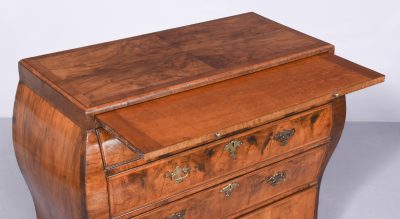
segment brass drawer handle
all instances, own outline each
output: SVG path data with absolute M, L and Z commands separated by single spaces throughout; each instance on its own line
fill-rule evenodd
M 290 138 L 294 136 L 295 132 L 295 129 L 293 128 L 289 130 L 284 130 L 274 135 L 273 140 L 278 141 L 281 146 L 283 146 L 287 145 Z
M 269 176 L 265 178 L 265 182 L 271 185 L 271 186 L 275 186 L 286 179 L 286 172 L 282 171 L 279 172 L 271 176 Z
M 166 174 L 167 176 L 168 177 L 176 183 L 180 183 L 184 181 L 184 179 L 188 177 L 190 173 L 190 169 L 189 167 L 185 167 L 181 168 L 180 166 L 176 166 L 175 170 Z
M 231 140 L 230 142 L 225 145 L 224 150 L 229 152 L 231 158 L 236 159 L 236 151 L 239 146 L 243 144 L 244 143 L 238 140 Z
M 234 183 L 231 183 L 226 186 L 220 190 L 220 192 L 225 194 L 225 198 L 226 197 L 232 196 L 231 195 L 234 189 L 238 187 L 240 184 L 236 182 L 232 182 Z
M 177 212 L 166 218 L 167 219 L 184 219 L 185 214 L 185 210 L 180 210 L 182 211 Z

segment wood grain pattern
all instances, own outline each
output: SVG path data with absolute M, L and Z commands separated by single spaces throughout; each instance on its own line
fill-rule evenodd
M 96 116 L 106 129 L 112 130 L 125 140 L 144 153 L 144 159 L 151 159 L 171 153 L 186 149 L 215 140 L 215 133 L 220 132 L 222 136 L 261 125 L 275 119 L 319 105 L 334 99 L 334 94 L 342 95 L 382 81 L 383 76 L 341 58 L 331 55 L 320 55 L 261 71 L 248 75 L 173 95 L 105 113 Z
M 299 114 L 295 116 L 288 117 L 282 120 L 277 121 L 246 131 L 225 138 L 193 150 L 182 153 L 179 157 L 185 154 L 196 157 L 196 160 L 206 160 L 213 157 L 221 157 L 223 154 L 230 154 L 228 152 L 222 153 L 226 144 L 231 140 L 239 140 L 245 144 L 237 149 L 237 154 L 235 163 L 240 163 L 243 165 L 249 161 L 247 156 L 251 157 L 251 162 L 257 162 L 281 153 L 287 152 L 298 147 L 317 142 L 323 141 L 324 139 L 329 140 L 329 136 L 331 123 L 331 106 L 328 104 Z M 137 154 L 132 154 L 129 158 L 128 154 L 124 160 L 131 160 L 131 162 L 126 162 L 122 165 L 116 166 L 109 168 L 108 174 L 113 174 L 133 168 L 145 164 L 144 160 L 137 160 Z M 285 147 L 276 147 L 280 144 L 271 138 L 279 132 L 285 130 L 290 130 L 292 129 L 298 130 L 296 132 Z M 110 150 L 109 154 L 121 154 L 119 150 L 117 151 Z M 162 158 L 172 157 L 172 154 L 165 154 Z M 214 160 L 219 163 L 226 160 Z M 214 164 L 219 167 L 222 164 Z M 214 156 L 217 150 L 217 156 Z M 125 144 L 120 147 L 126 146 Z M 227 155 L 223 156 L 227 158 Z
M 176 156 L 126 171 L 121 174 L 109 177 L 109 187 L 110 201 L 112 208 L 112 212 L 118 212 L 138 209 L 149 203 L 158 202 L 165 204 L 170 200 L 171 196 L 184 192 L 188 195 L 194 192 L 192 188 L 205 184 L 209 187 L 217 184 L 215 178 L 233 174 L 232 178 L 240 169 L 244 169 L 263 161 L 289 152 L 301 148 L 309 148 L 316 144 L 326 143 L 329 139 L 331 119 L 331 109 L 329 104 L 324 106 L 292 117 L 233 136 L 199 148 L 182 153 Z M 168 176 L 177 166 L 190 168 L 189 176 L 180 183 L 177 183 Z M 284 147 L 273 138 L 279 131 L 295 129 L 296 133 L 294 135 Z M 232 158 L 229 152 L 225 150 L 225 145 L 232 140 L 237 140 L 244 143 L 236 150 L 236 157 Z
M 175 218 L 179 214 L 189 218 L 308 218 L 317 218 L 319 188 L 324 170 L 340 138 L 344 126 L 346 109 L 345 94 L 385 81 L 383 75 L 334 55 L 333 46 L 253 13 L 240 15 L 76 49 L 20 60 L 19 65 L 20 79 L 15 100 L 13 122 L 13 142 L 18 163 L 32 195 L 38 218 Z M 181 180 L 174 179 L 172 172 L 179 166 L 189 169 Z M 274 186 L 265 182 L 266 178 L 279 174 L 283 179 Z M 284 143 L 276 136 L 288 132 L 289 140 Z M 234 140 L 239 146 L 231 153 L 227 147 Z M 231 194 L 226 192 L 227 185 L 235 185 Z
M 331 139 L 327 146 L 327 151 L 324 156 L 318 175 L 318 180 L 316 184 L 317 192 L 315 199 L 310 200 L 310 206 L 314 206 L 314 216 L 308 218 L 317 218 L 318 212 L 318 202 L 320 187 L 321 182 L 323 174 L 327 164 L 339 141 L 345 123 L 346 107 L 346 100 L 344 95 L 340 97 L 336 98 L 331 102 L 332 106 L 332 122 L 331 126 L 332 126 L 330 135 Z M 252 208 L 242 211 L 244 212 L 234 214 L 228 217 L 231 218 L 235 218 L 239 217 L 244 214 L 247 214 L 257 209 L 263 208 L 262 205 L 255 204 Z M 268 200 L 266 204 L 271 204 L 275 200 Z M 299 191 L 301 190 L 296 190 Z M 282 198 L 285 196 L 281 197 Z
M 111 134 L 99 127 L 96 131 L 101 149 L 102 155 L 104 162 L 105 171 L 109 172 L 114 169 L 119 168 L 120 166 L 130 162 L 134 162 L 141 158 L 141 155 L 135 152 L 130 146 L 122 142 Z
M 64 95 L 64 93 L 60 91 L 45 78 L 39 78 L 31 72 L 35 70 L 28 66 L 19 65 L 19 73 L 20 81 L 23 81 L 24 84 L 31 89 L 38 95 L 44 99 L 61 112 L 67 117 L 71 120 L 77 125 L 84 129 L 94 128 L 97 125 L 94 123 L 93 116 L 86 115 L 85 109 L 76 104 L 74 99 L 69 96 Z
M 318 170 L 325 152 L 325 146 L 322 146 L 294 157 L 231 180 L 201 192 L 149 212 L 133 218 L 167 218 L 178 212 L 184 212 L 186 218 L 223 218 L 235 212 L 240 212 L 242 209 L 254 204 L 267 200 L 272 197 L 289 190 L 305 184 L 311 183 L 317 179 Z M 264 181 L 266 177 L 276 174 L 279 171 L 286 171 L 286 179 L 275 186 L 271 186 Z M 224 193 L 220 190 L 230 183 L 238 183 L 239 185 L 232 192 L 231 196 L 226 197 Z M 129 215 L 124 215 L 120 218 L 125 218 Z
M 90 218 L 97 219 L 110 218 L 109 211 L 108 195 L 107 186 L 106 176 L 104 172 L 104 167 L 103 160 L 101 155 L 101 151 L 97 136 L 94 130 L 89 130 L 86 135 L 86 146 L 85 169 L 85 199 L 86 203 L 87 217 Z
M 31 192 L 34 202 L 37 215 L 38 218 L 82 218 L 86 216 L 85 209 L 83 183 L 84 185 L 84 173 L 83 164 L 85 152 L 84 141 L 85 136 L 81 129 L 70 120 L 23 84 L 18 85 L 14 109 L 13 126 L 13 141 L 16 155 L 19 166 Z
M 285 199 L 251 213 L 239 218 L 244 219 L 310 219 L 316 217 L 314 216 L 315 206 L 314 201 L 316 197 L 317 193 L 317 188 L 312 188 L 305 191 L 291 196 Z
M 49 84 L 57 91 L 68 97 L 74 104 L 88 112 L 96 112 L 109 110 L 182 91 L 234 77 L 302 58 L 325 52 L 333 52 L 333 46 L 329 44 L 286 27 L 254 13 L 247 13 L 235 16 L 183 27 L 82 48 L 41 56 L 25 59 L 20 62 L 20 67 L 28 70 L 34 75 Z M 25 77 L 21 74 L 21 80 L 25 81 Z
M 248 167 L 244 169 L 239 169 L 232 174 L 224 175 L 214 179 L 212 182 L 205 184 L 201 184 L 184 191 L 180 192 L 161 200 L 150 203 L 129 212 L 129 215 L 139 215 L 153 209 L 163 206 L 168 203 L 176 201 L 186 197 L 189 195 L 197 193 L 209 188 L 212 185 L 216 185 L 224 182 L 231 179 L 256 170 L 283 160 L 317 147 L 321 145 L 319 142 L 318 143 L 307 145 L 303 147 L 297 148 L 280 155 L 271 158 L 255 164 Z M 297 187 L 291 190 L 276 196 L 268 200 L 270 204 L 275 201 L 299 191 L 307 188 L 318 183 L 313 181 L 313 183 Z M 262 205 L 255 204 L 245 209 L 237 215 L 242 215 L 242 214 L 258 208 L 263 206 L 267 203 L 262 203 Z M 323 143 L 324 141 L 320 142 Z
M 346 100 L 345 96 L 342 96 L 332 101 L 332 127 L 330 137 L 331 135 L 331 140 L 326 154 L 319 173 L 318 188 L 317 193 L 317 197 L 315 201 L 317 207 L 318 205 L 320 186 L 325 169 L 333 153 L 336 148 L 342 134 L 343 129 L 345 124 L 346 116 Z M 318 213 L 318 209 L 316 206 L 315 211 L 315 217 L 313 218 L 317 219 Z

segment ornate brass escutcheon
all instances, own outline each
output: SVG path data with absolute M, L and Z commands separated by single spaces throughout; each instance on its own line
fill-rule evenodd
M 180 166 L 176 166 L 175 170 L 166 174 L 167 176 L 168 177 L 176 183 L 180 183 L 184 181 L 184 179 L 188 177 L 190 173 L 190 169 L 189 167 L 185 167 L 181 168 Z
M 226 186 L 220 190 L 220 192 L 225 194 L 226 198 L 227 197 L 231 196 L 233 190 L 239 186 L 239 183 L 235 182 L 234 182 L 232 183 L 231 183 Z
M 285 180 L 286 178 L 286 173 L 283 171 L 281 171 L 271 176 L 269 176 L 265 178 L 265 182 L 271 185 L 271 186 L 275 186 L 279 183 Z
M 243 144 L 243 142 L 236 140 L 231 140 L 230 142 L 225 145 L 224 150 L 229 152 L 231 158 L 236 159 L 236 151 L 239 146 Z
M 167 219 L 184 219 L 185 214 L 185 210 L 183 210 L 178 212 L 177 212 L 166 218 Z
M 281 146 L 284 146 L 288 144 L 288 142 L 293 135 L 294 137 L 295 131 L 295 129 L 293 128 L 289 130 L 284 130 L 274 135 L 273 140 L 278 141 Z

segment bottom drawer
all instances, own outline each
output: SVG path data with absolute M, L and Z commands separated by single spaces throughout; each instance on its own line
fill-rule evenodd
M 252 212 L 239 218 L 243 219 L 310 219 L 314 218 L 316 203 L 317 190 L 315 187 L 296 194 L 275 203 L 262 208 Z
M 238 212 L 255 204 L 261 203 L 275 196 L 292 190 L 299 186 L 315 182 L 317 178 L 325 150 L 326 146 L 322 146 L 301 154 L 236 178 L 182 199 L 138 216 L 137 218 L 208 218 L 222 218 Z

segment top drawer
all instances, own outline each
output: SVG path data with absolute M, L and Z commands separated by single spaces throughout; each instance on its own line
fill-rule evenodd
M 109 177 L 109 188 L 111 212 L 114 217 L 142 207 L 151 208 L 164 204 L 166 199 L 173 200 L 172 195 L 185 191 L 185 195 L 194 192 L 194 188 L 204 184 L 208 186 L 217 182 L 216 178 L 223 177 L 265 160 L 292 152 L 298 152 L 325 142 L 329 139 L 331 127 L 331 105 L 328 104 L 257 128 L 184 152 L 162 160 L 144 165 Z M 152 202 L 155 205 L 147 205 Z

